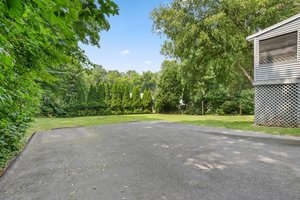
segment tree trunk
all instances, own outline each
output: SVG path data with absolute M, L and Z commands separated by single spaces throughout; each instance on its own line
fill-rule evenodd
M 239 69 L 240 69 L 243 74 L 252 85 L 253 83 L 253 79 L 252 78 L 249 74 L 246 70 L 244 70 L 246 69 L 241 66 L 240 66 L 239 62 L 237 65 Z

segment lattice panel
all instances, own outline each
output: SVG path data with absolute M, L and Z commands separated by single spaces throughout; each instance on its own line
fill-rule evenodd
M 256 86 L 255 105 L 255 124 L 260 125 L 269 126 L 292 127 L 300 127 L 300 83 L 296 84 L 292 84 L 272 85 L 260 85 Z

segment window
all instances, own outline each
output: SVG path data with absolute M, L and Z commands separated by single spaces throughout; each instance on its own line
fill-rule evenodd
M 297 60 L 297 32 L 292 32 L 294 33 L 291 33 L 272 38 L 260 41 L 259 42 L 259 64 L 261 65 L 287 61 L 293 61 Z

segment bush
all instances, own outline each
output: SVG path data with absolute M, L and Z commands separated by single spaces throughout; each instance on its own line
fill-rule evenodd
M 134 109 L 134 114 L 142 114 L 143 112 L 143 110 L 141 109 Z
M 40 97 L 39 93 L 40 91 L 36 84 L 31 80 L 25 76 L 24 77 L 14 74 L 14 76 L 4 76 L 5 78 L 4 82 L 8 83 L 5 89 L 0 85 L 0 169 L 5 166 L 8 160 L 18 152 L 23 146 L 25 142 L 25 133 L 29 125 L 32 120 L 31 116 L 37 111 L 38 102 Z M 3 71 L 3 75 L 7 75 L 8 71 Z M 0 77 L 0 84 L 2 82 Z
M 238 102 L 234 101 L 225 101 L 219 109 L 217 109 L 217 114 L 221 115 L 228 114 L 238 114 L 239 108 Z
M 112 113 L 110 114 L 115 115 L 123 115 L 123 112 L 120 110 L 114 110 L 110 112 Z
M 130 114 L 134 114 L 135 113 L 131 110 L 124 110 L 124 114 L 126 115 Z
M 53 94 L 48 95 L 44 94 L 42 98 L 40 110 L 40 113 L 41 115 L 51 117 L 51 116 L 62 117 L 66 117 L 65 105 L 61 103 L 58 103 L 57 100 Z
M 222 106 L 226 100 L 229 100 L 227 92 L 223 90 L 211 90 L 205 95 L 205 99 L 206 113 L 213 114 L 218 113 L 218 110 L 221 109 Z
M 251 115 L 254 114 L 254 90 L 252 89 L 247 89 L 249 90 L 245 90 L 241 91 L 240 96 L 240 104 L 242 111 L 243 114 L 247 114 Z
M 152 112 L 152 110 L 146 109 L 143 111 L 143 114 L 151 114 Z

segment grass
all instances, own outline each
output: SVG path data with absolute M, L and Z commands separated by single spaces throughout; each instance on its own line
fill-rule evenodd
M 144 114 L 140 115 L 132 115 L 110 116 L 81 117 L 75 118 L 36 118 L 34 122 L 28 132 L 28 136 L 32 133 L 38 131 L 43 131 L 48 130 L 52 128 L 69 127 L 80 126 L 91 126 L 105 124 L 110 124 L 124 122 L 136 121 L 157 120 L 162 120 L 166 121 L 190 124 L 202 126 L 207 126 L 227 128 L 231 129 L 253 131 L 268 133 L 273 134 L 285 135 L 300 136 L 300 128 L 278 128 L 255 126 L 253 124 L 253 116 L 223 116 L 207 115 L 203 116 L 187 115 L 161 114 Z
M 191 124 L 201 126 L 206 126 L 219 127 L 240 130 L 254 131 L 275 134 L 285 135 L 300 136 L 300 128 L 277 128 L 254 126 L 253 123 L 253 116 L 223 116 L 207 115 L 203 116 L 187 115 L 161 114 L 142 114 L 140 115 L 131 115 L 109 116 L 91 116 L 87 117 L 67 118 L 36 118 L 27 132 L 27 137 L 31 136 L 33 132 L 39 132 L 49 130 L 53 128 L 71 127 L 80 126 L 92 126 L 106 124 L 111 124 L 125 122 L 141 121 L 154 120 L 162 120 L 172 122 Z M 1 167 L 0 169 L 0 177 L 1 175 Z
M 153 120 L 156 118 L 149 117 L 145 115 L 119 115 L 114 116 L 110 115 L 111 116 L 89 116 L 85 117 L 67 118 L 36 118 L 27 132 L 27 136 L 30 136 L 33 132 L 37 132 L 49 130 L 53 128 L 71 127 L 82 126 L 91 126 L 107 124 L 110 124 L 126 122 L 140 121 Z

